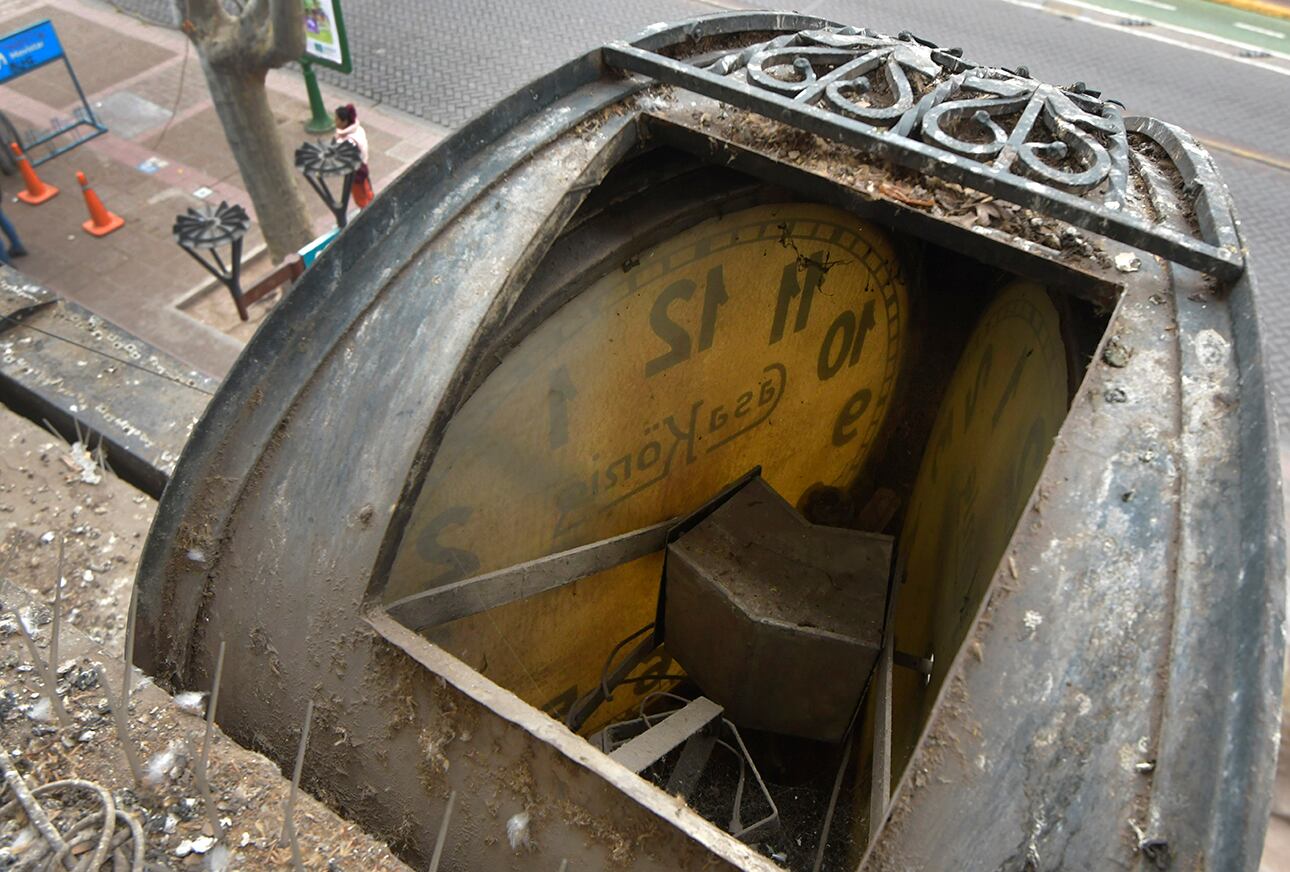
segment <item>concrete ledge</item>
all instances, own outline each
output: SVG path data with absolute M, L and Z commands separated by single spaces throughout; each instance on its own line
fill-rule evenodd
M 10 268 L 0 267 L 0 400 L 23 416 L 53 429 L 69 442 L 82 441 L 93 450 L 101 444 L 110 466 L 122 478 L 154 497 L 160 496 L 192 428 L 219 382 L 85 309 L 31 283 Z

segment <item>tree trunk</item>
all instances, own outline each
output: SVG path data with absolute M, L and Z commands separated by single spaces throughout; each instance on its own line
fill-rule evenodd
M 313 237 L 306 207 L 295 177 L 295 172 L 283 149 L 276 122 L 270 107 L 265 87 L 266 70 L 243 70 L 212 66 L 203 56 L 202 62 L 213 101 L 245 186 L 250 196 L 271 257 L 276 262 L 309 243 Z

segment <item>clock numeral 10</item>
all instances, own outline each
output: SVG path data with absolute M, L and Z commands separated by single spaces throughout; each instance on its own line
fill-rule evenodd
M 845 365 L 849 367 L 858 364 L 867 336 L 876 325 L 875 314 L 875 302 L 871 299 L 865 303 L 857 321 L 856 313 L 849 309 L 839 314 L 826 330 L 819 354 L 816 373 L 821 381 L 828 380 L 837 374 Z

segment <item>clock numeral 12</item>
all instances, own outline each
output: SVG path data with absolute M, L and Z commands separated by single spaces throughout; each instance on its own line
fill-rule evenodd
M 669 308 L 675 301 L 689 301 L 697 288 L 693 280 L 683 279 L 668 284 L 654 301 L 650 316 L 650 324 L 656 336 L 670 346 L 668 351 L 648 361 L 645 365 L 645 377 L 652 376 L 690 358 L 693 344 L 689 330 L 674 321 L 669 313 Z M 709 270 L 703 296 L 703 304 L 699 327 L 697 352 L 701 352 L 711 347 L 714 339 L 718 308 L 729 299 L 725 287 L 722 267 L 718 265 Z

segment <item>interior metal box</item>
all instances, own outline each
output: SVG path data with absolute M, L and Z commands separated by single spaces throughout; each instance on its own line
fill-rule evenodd
M 893 537 L 811 524 L 761 478 L 755 478 L 700 524 L 668 547 L 664 643 L 708 696 L 721 704 L 732 721 L 745 727 L 827 741 L 843 738 L 880 650 Z

